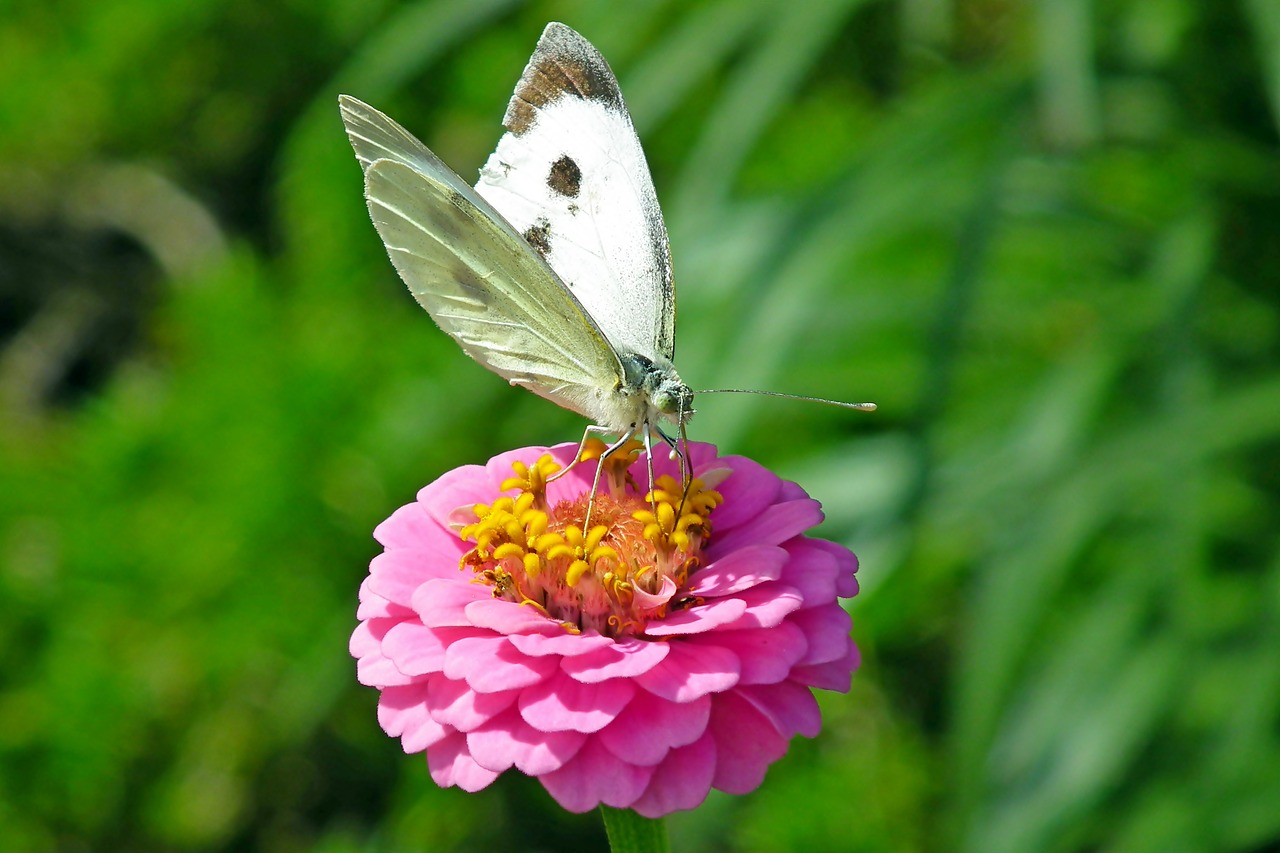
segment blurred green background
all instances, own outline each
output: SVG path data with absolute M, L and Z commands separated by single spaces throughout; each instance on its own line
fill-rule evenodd
M 532 780 L 510 775 L 477 796 L 435 789 L 420 756 L 405 757 L 375 724 L 375 692 L 357 686 L 346 646 L 376 524 L 442 471 L 518 445 L 576 440 L 582 421 L 484 372 L 429 322 L 396 278 L 362 205 L 360 174 L 340 125 L 335 95 L 348 91 L 398 118 L 469 179 L 497 141 L 504 106 L 546 20 L 564 20 L 597 44 L 620 76 L 668 218 L 680 292 L 678 367 L 693 387 L 756 387 L 880 403 L 874 416 L 761 398 L 703 397 L 691 433 L 799 480 L 829 511 L 823 533 L 860 553 L 863 593 L 851 604 L 865 661 L 850 696 L 823 695 L 824 735 L 799 742 L 751 797 L 718 797 L 669 823 L 680 851 L 1259 851 L 1280 849 L 1280 11 L 1276 0 L 955 0 L 512 2 L 73 0 L 7 5 L 0 22 L 0 812 L 4 850 L 452 851 L 604 849 L 598 815 L 565 816 Z

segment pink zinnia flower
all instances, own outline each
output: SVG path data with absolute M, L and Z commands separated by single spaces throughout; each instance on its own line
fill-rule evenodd
M 590 532 L 582 533 L 596 461 L 580 463 L 549 483 L 546 479 L 572 460 L 577 445 L 520 449 L 443 475 L 375 529 L 384 549 L 371 563 L 350 645 L 362 684 L 380 688 L 379 722 L 410 753 L 424 751 L 435 782 L 476 792 L 512 766 L 538 779 L 564 808 L 579 813 L 603 804 L 655 817 L 699 805 L 712 787 L 735 794 L 752 791 L 795 734 L 817 735 L 821 718 L 811 688 L 847 691 L 860 657 L 849 635 L 851 621 L 836 599 L 856 594 L 856 557 L 844 547 L 803 534 L 823 518 L 818 502 L 746 457 L 719 457 L 711 444 L 688 445 L 695 478 L 683 501 L 678 464 L 662 453 L 653 459 L 656 486 L 651 497 L 636 483 L 648 483 L 647 460 L 634 449 L 610 457 L 590 509 Z

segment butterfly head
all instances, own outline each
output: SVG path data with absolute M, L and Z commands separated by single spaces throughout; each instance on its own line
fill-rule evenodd
M 693 392 L 680 378 L 672 364 L 664 359 L 657 362 L 647 357 L 633 353 L 622 356 L 625 373 L 626 384 L 644 399 L 651 413 L 668 417 L 680 423 L 687 422 L 694 413 L 692 406 Z
M 689 387 L 683 383 L 672 368 L 661 380 L 650 396 L 650 401 L 654 408 L 682 423 L 688 421 L 694 413 L 692 406 L 693 393 Z

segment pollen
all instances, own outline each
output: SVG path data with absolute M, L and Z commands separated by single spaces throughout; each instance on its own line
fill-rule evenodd
M 688 591 L 689 576 L 698 566 L 711 533 L 711 513 L 724 499 L 697 477 L 683 484 L 669 475 L 660 476 L 646 492 L 631 471 L 642 446 L 633 441 L 601 460 L 604 443 L 594 438 L 585 445 L 578 461 L 600 466 L 598 491 L 591 495 L 590 487 L 550 504 L 546 486 L 561 467 L 547 454 L 533 464 L 513 463 L 514 476 L 502 481 L 501 491 L 517 494 L 495 496 L 491 503 L 477 503 L 469 509 L 476 520 L 462 527 L 460 537 L 473 546 L 460 560 L 460 568 L 473 572 L 475 582 L 491 586 L 493 597 L 533 606 L 575 631 L 593 630 L 608 636 L 642 636 L 648 623 L 697 601 Z

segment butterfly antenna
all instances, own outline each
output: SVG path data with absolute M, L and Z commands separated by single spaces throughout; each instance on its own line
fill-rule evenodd
M 862 411 L 875 411 L 877 407 L 875 403 L 867 402 L 854 403 L 802 395 L 791 394 L 779 392 L 749 389 L 710 389 L 693 392 L 697 394 L 733 393 L 751 394 L 776 397 L 794 400 L 813 402 L 837 407 Z

